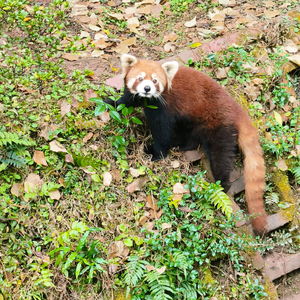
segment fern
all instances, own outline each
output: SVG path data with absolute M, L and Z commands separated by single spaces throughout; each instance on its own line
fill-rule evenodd
M 126 265 L 126 269 L 124 279 L 124 281 L 127 286 L 126 294 L 126 298 L 128 297 L 130 290 L 131 287 L 135 287 L 145 275 L 146 268 L 145 265 L 149 265 L 148 261 L 140 260 L 140 259 L 136 254 L 128 258 L 129 263 Z
M 222 191 L 223 189 L 217 184 L 210 184 L 204 180 L 202 178 L 201 180 L 197 182 L 199 183 L 200 187 L 206 191 L 204 192 L 209 194 L 209 199 L 210 203 L 214 205 L 217 209 L 221 209 L 221 210 L 225 215 L 228 219 L 230 219 L 233 212 L 232 203 L 228 195 Z
M 187 258 L 185 254 L 181 252 L 175 252 L 172 257 L 173 259 L 174 267 L 176 267 L 180 269 L 184 272 L 185 278 L 187 275 L 186 271 L 187 271 L 189 267 L 189 262 L 188 264 Z
M 26 162 L 24 158 L 23 158 L 15 152 L 10 151 L 10 152 L 7 153 L 7 157 L 4 159 L 0 158 L 0 160 L 2 163 L 11 165 L 15 167 L 22 167 L 26 165 Z
M 146 282 L 147 282 L 154 300 L 167 300 L 171 299 L 172 300 L 174 298 L 169 294 L 175 294 L 176 292 L 171 286 L 170 282 L 165 274 L 160 274 L 156 271 L 150 271 L 146 277 Z
M 35 142 L 27 139 L 25 138 L 20 138 L 16 133 L 12 132 L 0 131 L 0 147 L 2 147 L 8 145 L 13 145 L 13 144 L 17 145 L 30 146 L 35 145 Z
M 65 183 L 65 187 L 68 188 L 70 188 L 78 182 L 78 175 L 77 171 L 73 170 L 72 171 L 68 171 L 65 176 L 64 179 Z
M 296 183 L 300 185 L 300 166 L 296 167 L 294 167 L 291 171 L 294 175 L 295 177 L 295 181 L 298 182 Z
M 0 130 L 0 163 L 8 165 L 11 165 L 15 167 L 22 167 L 26 165 L 26 160 L 21 156 L 26 148 L 26 147 L 30 146 L 35 145 L 34 141 L 19 137 L 16 133 L 12 132 L 7 132 L 2 130 L 1 132 Z
M 210 199 L 213 205 L 218 209 L 222 208 L 221 209 L 221 210 L 225 215 L 228 219 L 230 219 L 233 212 L 232 203 L 230 200 L 229 196 L 221 190 L 215 190 L 210 197 Z
M 88 155 L 78 155 L 72 154 L 73 159 L 76 166 L 81 167 L 91 166 L 95 168 L 97 168 L 99 165 L 99 161 L 93 158 L 92 156 Z
M 197 291 L 195 287 L 190 284 L 186 281 L 181 283 L 181 288 L 184 298 L 184 299 L 193 300 L 197 300 Z

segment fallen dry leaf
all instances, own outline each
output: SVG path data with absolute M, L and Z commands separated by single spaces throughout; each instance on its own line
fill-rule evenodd
M 58 126 L 56 125 L 51 125 L 49 126 L 49 125 L 47 126 L 41 130 L 39 134 L 38 135 L 48 141 L 49 139 L 49 135 L 50 133 L 48 132 L 51 132 L 53 136 L 53 132 L 57 129 L 58 129 Z
M 104 53 L 104 51 L 102 50 L 93 50 L 91 54 L 92 57 L 99 57 L 103 55 Z
M 135 28 L 139 26 L 139 21 L 137 17 L 131 17 L 131 18 L 127 20 L 127 27 L 131 30 L 132 27 Z
M 180 166 L 180 162 L 177 160 L 173 161 L 171 164 L 172 168 L 174 168 L 174 169 L 179 167 Z
M 26 193 L 32 192 L 33 191 L 37 191 L 40 189 L 44 182 L 43 181 L 38 174 L 30 173 L 25 180 L 24 185 L 24 189 Z
M 282 125 L 283 122 L 282 119 L 281 115 L 277 112 L 275 111 L 273 111 L 274 118 L 278 124 Z
M 150 14 L 151 12 L 151 7 L 149 4 L 148 6 L 140 7 L 136 10 L 136 13 L 139 14 Z
M 129 170 L 131 175 L 136 178 L 140 176 L 139 170 L 138 169 L 130 168 Z
M 50 261 L 50 257 L 46 255 L 45 255 L 41 252 L 38 251 L 33 254 L 38 258 L 39 258 L 44 262 L 49 263 Z
M 122 45 L 120 44 L 119 46 L 113 49 L 114 51 L 120 54 L 127 54 L 130 50 L 128 46 L 124 45 Z
M 158 211 L 158 206 L 156 204 L 157 200 L 151 195 L 148 195 L 146 201 L 147 199 L 147 202 L 145 206 L 147 208 L 149 208 L 155 211 Z
M 59 178 L 58 181 L 64 188 L 65 186 L 65 182 L 63 178 Z
M 265 2 L 264 3 L 267 8 L 274 6 L 276 3 L 272 1 L 267 1 Z
M 73 164 L 74 166 L 74 160 L 72 155 L 68 153 L 65 157 L 65 162 L 68 162 Z
M 146 177 L 142 177 L 144 178 L 139 178 L 127 186 L 127 190 L 129 193 L 133 193 L 134 191 L 138 191 L 142 188 L 141 187 L 145 185 L 148 180 L 148 178 Z
M 148 269 L 146 270 L 150 272 L 151 271 L 155 270 L 155 267 L 151 265 L 145 265 L 145 268 Z
M 299 49 L 297 45 L 296 44 L 292 44 L 287 46 L 286 45 L 285 49 L 287 52 L 292 53 L 297 53 Z
M 124 257 L 124 259 L 128 255 L 130 250 L 129 249 L 126 245 L 124 245 L 123 241 L 116 241 L 109 247 L 108 252 L 108 260 L 118 257 Z
M 165 52 L 169 53 L 170 51 L 174 52 L 176 48 L 176 47 L 175 43 L 169 42 L 168 44 L 167 42 L 164 46 L 164 48 Z
M 170 33 L 164 36 L 163 40 L 162 42 L 164 43 L 168 41 L 173 42 L 175 42 L 178 38 L 179 37 L 176 33 L 172 32 L 173 33 Z
M 102 29 L 98 26 L 93 24 L 89 24 L 88 26 L 92 31 L 96 31 L 96 32 L 101 30 Z
M 76 4 L 72 7 L 72 11 L 71 15 L 74 16 L 83 16 L 87 15 L 89 11 L 88 10 L 87 5 L 77 4 Z
M 104 49 L 108 47 L 110 45 L 107 43 L 102 39 L 98 39 L 94 41 L 93 40 L 93 44 L 94 44 L 96 48 L 100 49 Z
M 71 103 L 70 105 L 67 101 L 63 101 L 62 103 L 61 101 L 60 107 L 61 111 L 61 115 L 62 117 L 66 115 L 69 111 L 70 112 L 71 107 Z
M 122 41 L 120 44 L 123 46 L 127 46 L 136 45 L 136 37 L 133 37 Z
M 153 230 L 155 223 L 153 222 L 148 222 L 146 228 L 149 232 L 150 231 Z
M 110 14 L 107 14 L 114 19 L 121 20 L 123 19 L 123 15 L 120 13 L 114 13 Z
M 166 268 L 166 266 L 164 266 L 158 269 L 155 270 L 160 274 L 163 274 L 165 272 Z
M 278 161 L 277 164 L 278 168 L 283 171 L 287 171 L 288 169 L 288 168 L 284 160 L 282 159 Z
M 60 144 L 60 143 L 55 140 L 49 143 L 50 147 L 50 150 L 54 152 L 68 153 L 64 146 Z
M 157 5 L 151 6 L 151 11 L 153 15 L 155 18 L 159 18 L 160 12 L 164 11 L 163 10 L 163 6 L 159 4 Z
M 77 54 L 65 53 L 66 54 L 62 55 L 62 59 L 63 58 L 70 61 L 75 61 L 79 59 L 77 58 L 81 57 Z
M 224 68 L 218 68 L 215 72 L 215 76 L 219 79 L 223 79 L 227 77 L 228 75 L 228 73 L 226 69 Z
M 11 189 L 11 194 L 17 197 L 19 197 L 23 194 L 22 193 L 23 188 L 21 183 L 14 183 L 14 184 Z
M 196 17 L 193 18 L 193 19 L 184 23 L 184 26 L 188 27 L 188 28 L 196 26 L 197 21 L 196 23 Z
M 265 10 L 264 13 L 267 19 L 270 19 L 275 17 L 280 14 L 280 11 L 278 10 L 269 11 L 271 10 Z
M 109 112 L 105 111 L 103 113 L 99 115 L 99 117 L 103 123 L 107 123 L 110 119 L 110 117 Z
M 88 134 L 84 136 L 83 141 L 83 143 L 85 143 L 93 137 L 93 133 L 92 132 L 88 133 Z
M 109 1 L 107 4 L 112 7 L 115 7 L 120 5 L 121 3 L 122 5 L 122 0 L 112 0 L 114 1 Z
M 109 274 L 112 275 L 116 273 L 118 268 L 118 265 L 116 264 L 110 264 L 109 267 Z
M 49 197 L 53 200 L 59 200 L 61 196 L 59 190 L 53 190 L 55 191 L 50 191 L 49 193 Z
M 167 223 L 162 223 L 162 230 L 167 229 L 172 227 L 173 226 Z
M 142 216 L 139 220 L 139 225 L 142 226 L 143 225 L 147 222 L 148 218 L 148 217 L 144 215 L 145 216 Z
M 113 178 L 111 174 L 109 173 L 111 172 L 107 172 L 103 174 L 103 185 L 108 187 L 108 185 L 109 187 L 112 181 L 112 177 Z
M 45 158 L 44 153 L 41 151 L 35 151 L 33 157 L 34 162 L 41 165 L 45 166 L 49 166 L 48 165 Z
M 189 190 L 184 188 L 183 184 L 180 183 L 176 183 L 173 187 L 173 193 L 176 194 L 184 194 L 189 193 Z
M 79 38 L 81 39 L 84 38 L 89 38 L 90 37 L 90 33 L 86 31 L 81 31 Z
M 84 102 L 85 101 L 89 101 L 90 98 L 97 98 L 98 96 L 93 89 L 88 89 L 90 90 L 85 91 L 83 95 Z
M 127 15 L 127 18 L 129 18 L 133 16 L 133 14 L 137 13 L 136 12 L 136 8 L 137 9 L 134 5 L 133 7 L 127 7 L 125 10 L 125 18 Z

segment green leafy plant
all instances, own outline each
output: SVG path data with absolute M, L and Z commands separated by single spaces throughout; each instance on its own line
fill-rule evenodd
M 83 277 L 83 282 L 86 278 L 89 283 L 98 273 L 106 273 L 106 266 L 108 263 L 103 257 L 103 252 L 105 249 L 98 240 L 88 240 L 89 234 L 96 231 L 100 231 L 102 229 L 86 227 L 85 223 L 74 221 L 71 229 L 65 232 L 61 233 L 58 237 L 53 239 L 54 244 L 56 248 L 49 252 L 49 256 L 56 261 L 54 266 L 60 267 L 66 277 L 74 277 L 76 278 Z M 75 249 L 72 248 L 71 244 L 76 245 Z
M 291 171 L 295 177 L 295 180 L 299 186 L 300 184 L 300 166 L 295 166 L 295 167 L 291 169 Z
M 17 167 L 22 167 L 26 165 L 26 160 L 22 157 L 27 147 L 35 145 L 34 141 L 24 138 L 22 138 L 15 133 L 11 132 L 4 131 L 0 131 L 0 161 L 2 164 L 0 169 L 4 170 L 6 165 L 11 165 Z
M 231 262 L 233 267 L 239 272 L 245 270 L 245 265 L 239 251 L 246 251 L 251 247 L 251 240 L 244 237 L 239 237 L 231 231 L 235 222 L 226 220 L 223 216 L 217 216 L 212 206 L 208 209 L 202 206 L 204 202 L 214 203 L 220 203 L 220 195 L 216 196 L 221 189 L 219 185 L 204 183 L 203 173 L 196 176 L 183 176 L 183 180 L 187 181 L 186 188 L 190 188 L 191 195 L 185 195 L 181 203 L 186 209 L 187 213 L 169 204 L 172 194 L 168 188 L 161 189 L 157 204 L 164 212 L 160 220 L 156 221 L 155 230 L 148 231 L 142 228 L 141 232 L 145 235 L 144 242 L 145 247 L 140 248 L 137 246 L 137 254 L 129 258 L 124 275 L 124 282 L 127 287 L 127 294 L 131 293 L 132 300 L 151 299 L 172 299 L 176 300 L 183 299 L 207 299 L 217 295 L 221 297 L 223 292 L 218 289 L 219 284 L 217 279 L 208 281 L 205 275 L 208 271 L 212 260 L 221 260 L 226 256 Z M 253 296 L 260 299 L 267 294 L 263 292 L 263 287 L 253 279 L 249 279 L 249 284 L 244 287 L 242 283 L 237 285 L 239 292 L 238 300 Z M 220 205 L 226 207 L 228 203 Z

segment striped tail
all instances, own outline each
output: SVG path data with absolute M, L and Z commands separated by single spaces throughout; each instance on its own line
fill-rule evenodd
M 238 143 L 244 154 L 244 167 L 245 189 L 245 196 L 248 208 L 249 214 L 253 215 L 252 224 L 255 234 L 262 236 L 266 232 L 268 223 L 267 222 L 267 217 L 263 201 L 263 197 L 265 186 L 265 169 L 261 146 L 260 146 L 258 133 L 256 129 L 253 125 L 249 117 L 244 116 L 239 119 L 237 124 L 238 128 Z

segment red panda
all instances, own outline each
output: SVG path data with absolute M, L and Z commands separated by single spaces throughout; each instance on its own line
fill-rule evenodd
M 238 144 L 245 156 L 244 163 L 245 195 L 249 213 L 254 215 L 252 223 L 255 234 L 262 235 L 267 231 L 267 218 L 263 201 L 263 196 L 265 185 L 265 170 L 264 161 L 257 131 L 253 125 L 248 115 L 240 105 L 214 80 L 207 75 L 195 69 L 180 66 L 174 61 L 161 64 L 153 61 L 139 60 L 135 56 L 124 54 L 121 58 L 121 62 L 125 86 L 124 93 L 120 99 L 115 102 L 109 99 L 105 99 L 106 103 L 118 105 L 122 103 L 126 106 L 143 107 L 147 123 L 151 131 L 153 139 L 153 144 L 145 148 L 146 153 L 152 154 L 152 161 L 166 157 L 170 148 L 179 146 L 179 150 L 196 150 L 201 142 L 208 156 L 215 181 L 220 181 L 226 193 L 230 186 L 229 176 L 232 170 Z

